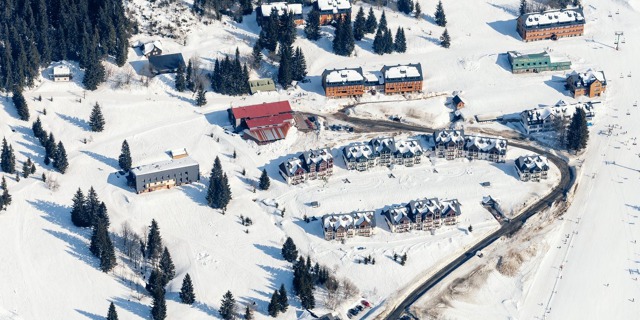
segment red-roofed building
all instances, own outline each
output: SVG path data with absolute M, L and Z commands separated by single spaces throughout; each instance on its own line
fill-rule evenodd
M 237 132 L 242 132 L 245 139 L 251 139 L 261 144 L 283 139 L 285 138 L 290 128 L 294 125 L 293 112 L 288 101 L 278 101 L 280 102 L 266 103 L 228 109 L 230 120 Z

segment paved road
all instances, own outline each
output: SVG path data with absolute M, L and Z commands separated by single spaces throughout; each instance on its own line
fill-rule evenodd
M 411 305 L 452 272 L 474 256 L 476 252 L 485 248 L 504 235 L 510 235 L 520 229 L 527 219 L 548 207 L 556 201 L 561 200 L 574 184 L 575 178 L 573 173 L 570 169 L 568 163 L 561 158 L 551 153 L 545 148 L 531 145 L 517 140 L 522 138 L 520 134 L 512 132 L 503 132 L 497 133 L 490 130 L 482 130 L 483 134 L 500 135 L 512 139 L 508 142 L 512 146 L 528 150 L 545 156 L 561 170 L 561 182 L 546 196 L 532 204 L 520 214 L 501 226 L 501 228 L 489 235 L 445 266 L 429 278 L 394 307 L 385 318 L 391 320 L 399 319 Z M 364 131 L 375 132 L 396 131 L 401 130 L 428 133 L 433 133 L 435 129 L 404 123 L 381 120 L 354 118 L 349 116 L 342 112 L 337 112 L 331 116 L 338 120 L 350 123 Z

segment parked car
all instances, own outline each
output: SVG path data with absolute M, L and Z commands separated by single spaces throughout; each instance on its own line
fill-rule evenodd
M 371 304 L 367 301 L 366 300 L 362 300 L 361 303 L 364 306 L 368 308 L 371 308 Z

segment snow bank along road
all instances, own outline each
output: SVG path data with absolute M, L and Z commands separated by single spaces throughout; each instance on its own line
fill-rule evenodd
M 499 229 L 480 241 L 430 277 L 417 288 L 412 291 L 400 302 L 393 306 L 386 313 L 385 319 L 399 319 L 406 310 L 430 289 L 441 281 L 448 275 L 475 255 L 476 252 L 483 249 L 504 235 L 512 234 L 520 229 L 523 224 L 532 216 L 549 206 L 554 202 L 560 199 L 568 192 L 575 182 L 575 175 L 565 160 L 543 148 L 516 141 L 517 136 L 513 135 L 509 143 L 513 146 L 532 151 L 545 156 L 556 166 L 560 169 L 561 173 L 560 183 L 553 188 L 551 192 L 544 197 L 530 205 L 527 209 L 507 223 L 503 224 Z M 404 130 L 428 133 L 434 133 L 434 129 L 408 124 L 382 120 L 366 119 L 350 117 L 342 112 L 333 113 L 333 118 L 350 123 L 370 131 Z M 490 130 L 483 130 L 483 133 L 491 134 Z M 381 314 L 379 318 L 385 315 Z

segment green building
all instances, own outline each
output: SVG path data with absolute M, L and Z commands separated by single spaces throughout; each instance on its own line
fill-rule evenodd
M 258 92 L 263 92 L 274 91 L 276 90 L 275 85 L 273 80 L 269 78 L 265 79 L 251 80 L 249 80 L 250 91 L 252 95 Z
M 509 61 L 512 69 L 512 73 L 535 73 L 545 71 L 550 71 L 567 70 L 571 68 L 571 62 L 567 59 L 553 56 L 546 51 L 539 53 L 525 54 L 515 51 L 509 51 L 508 54 Z

